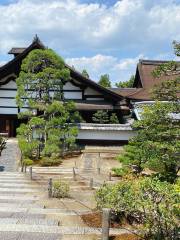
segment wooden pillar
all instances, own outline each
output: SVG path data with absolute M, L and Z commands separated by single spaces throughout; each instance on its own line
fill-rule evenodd
M 109 240 L 109 236 L 110 220 L 110 212 L 111 210 L 107 208 L 105 208 L 103 209 L 102 218 L 102 240 Z
M 76 174 L 74 166 L 73 169 L 73 180 L 76 181 Z
M 29 168 L 30 179 L 32 180 L 33 179 L 32 174 L 32 167 Z
M 52 186 L 53 187 L 52 179 L 51 177 L 48 181 L 48 197 L 51 198 L 52 198 L 53 192 Z
M 110 171 L 109 173 L 109 180 L 110 182 L 112 180 L 112 176 Z
M 90 181 L 89 186 L 92 191 L 93 188 L 93 178 L 90 178 Z

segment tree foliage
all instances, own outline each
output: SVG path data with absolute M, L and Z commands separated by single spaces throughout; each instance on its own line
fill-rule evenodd
M 135 77 L 133 74 L 128 81 L 123 82 L 121 81 L 115 84 L 117 86 L 115 87 L 122 88 L 132 88 L 133 87 L 134 79 L 135 81 Z
M 176 41 L 173 41 L 173 45 L 175 54 L 176 56 L 180 57 L 180 42 Z
M 117 113 L 111 113 L 111 114 L 106 110 L 98 110 L 98 111 L 94 113 L 92 118 L 93 122 L 101 124 L 119 124 L 119 120 L 116 114 Z
M 32 50 L 28 55 L 23 61 L 21 66 L 21 70 L 19 76 L 17 80 L 17 97 L 16 95 L 17 105 L 21 108 L 27 104 L 32 108 L 38 108 L 37 104 L 42 105 L 50 103 L 52 100 L 52 98 L 56 100 L 63 100 L 63 94 L 62 89 L 65 82 L 68 81 L 70 75 L 69 70 L 65 68 L 63 59 L 56 55 L 53 51 L 49 49 L 43 50 Z
M 92 118 L 93 122 L 101 124 L 105 124 L 109 122 L 109 120 L 108 111 L 100 110 L 99 110 L 95 113 L 94 113 Z
M 19 108 L 28 107 L 28 110 L 19 114 L 19 118 L 27 118 L 27 124 L 22 124 L 18 130 L 19 144 L 24 157 L 35 158 L 39 158 L 43 155 L 48 156 L 64 154 L 64 151 L 68 150 L 74 143 L 78 132 L 77 128 L 74 124 L 78 121 L 79 115 L 75 110 L 75 105 L 71 102 L 65 102 L 63 94 L 63 86 L 69 79 L 70 75 L 69 70 L 65 68 L 64 61 L 51 50 L 47 49 L 45 50 L 35 50 L 29 53 L 29 54 L 24 60 L 21 67 L 21 71 L 18 79 L 17 80 L 17 94 L 16 98 Z
M 110 88 L 111 87 L 111 83 L 110 78 L 108 74 L 104 74 L 103 76 L 102 74 L 98 83 L 102 86 L 106 88 Z
M 78 133 L 78 129 L 75 123 L 76 123 L 78 119 L 77 116 L 76 112 L 74 112 L 74 108 L 75 108 L 74 104 L 71 102 L 64 103 L 64 104 L 57 101 L 53 101 L 47 108 L 47 112 L 48 120 L 46 124 L 46 134 L 47 138 L 45 146 L 43 153 L 48 156 L 50 156 L 53 154 L 59 154 L 64 155 L 64 152 L 73 147 Z
M 155 103 L 151 105 L 144 106 L 141 116 L 141 120 L 135 121 L 134 126 L 137 132 L 137 135 L 131 139 L 127 147 L 125 147 L 125 152 L 119 157 L 119 161 L 122 162 L 124 171 L 126 173 L 128 168 L 130 172 L 130 170 L 135 164 L 136 166 L 137 173 L 140 173 L 143 169 L 148 168 L 156 172 L 155 175 L 159 174 L 158 175 L 161 180 L 165 180 L 170 182 L 174 182 L 178 175 L 178 172 L 180 167 L 179 163 L 180 141 L 180 120 L 174 117 L 176 113 L 180 113 L 179 112 L 180 107 L 177 93 L 179 88 L 179 77 L 171 80 L 163 81 L 154 91 Z M 175 69 L 174 62 L 171 62 L 164 65 L 160 65 L 154 73 L 156 77 L 164 75 L 167 72 L 172 74 Z M 162 100 L 164 101 L 157 101 Z
M 179 207 L 178 209 L 179 199 L 177 189 L 178 185 L 172 185 L 165 182 L 161 182 L 157 179 L 146 178 L 142 179 L 141 178 L 135 181 L 134 179 L 126 180 L 122 181 L 117 184 L 113 185 L 109 185 L 105 184 L 97 191 L 96 196 L 97 207 L 101 209 L 104 208 L 110 208 L 115 215 L 119 216 L 119 220 L 122 221 L 124 217 L 131 224 L 138 229 L 137 234 L 139 234 L 142 239 L 153 240 L 158 240 L 160 239 L 167 240 L 171 239 L 176 240 L 178 239 L 178 223 Z
M 84 77 L 89 78 L 89 75 L 86 69 L 83 69 L 82 74 Z
M 112 113 L 110 117 L 109 123 L 110 122 L 112 124 L 119 124 L 119 120 L 116 114 L 117 113 Z

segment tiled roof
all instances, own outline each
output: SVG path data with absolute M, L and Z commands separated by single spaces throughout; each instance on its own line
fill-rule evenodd
M 22 52 L 17 55 L 16 57 L 4 65 L 0 67 L 0 85 L 7 84 L 10 79 L 6 79 L 6 75 L 7 76 L 13 73 L 15 73 L 17 75 L 19 74 L 19 70 L 18 69 L 20 68 L 22 60 L 26 57 L 29 52 L 35 49 L 44 49 L 46 48 L 37 36 L 36 36 L 33 41 L 31 45 L 24 50 L 22 51 L 22 48 L 13 48 L 14 50 L 12 51 L 18 50 L 16 49 L 21 49 Z M 123 98 L 124 97 L 119 95 L 121 94 L 118 94 L 100 85 L 89 78 L 84 77 L 82 74 L 73 68 L 66 64 L 64 65 L 69 69 L 71 77 L 77 79 L 81 84 L 88 85 L 94 89 L 102 93 L 106 99 L 108 99 L 114 102 L 121 101 Z
M 19 54 L 23 52 L 26 48 L 13 48 L 7 53 L 10 54 Z
M 135 100 L 152 100 L 151 92 L 153 88 L 154 87 L 164 81 L 172 79 L 172 80 L 178 78 L 176 77 L 180 77 L 180 69 L 177 70 L 172 73 L 171 71 L 169 74 L 163 75 L 161 77 L 155 78 L 152 73 L 159 65 L 166 63 L 168 63 L 168 61 L 164 61 L 144 60 L 140 60 L 137 66 L 136 76 L 135 77 L 134 88 L 120 88 L 110 89 L 122 96 Z M 177 94 L 180 95 L 180 93 Z M 138 86 L 143 86 L 141 87 Z

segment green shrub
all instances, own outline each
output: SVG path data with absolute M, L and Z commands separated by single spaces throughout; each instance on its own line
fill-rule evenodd
M 123 176 L 127 174 L 128 172 L 129 174 L 129 169 L 124 167 L 125 168 L 112 168 L 112 170 L 116 176 L 122 177 Z
M 108 208 L 112 209 L 112 212 L 119 216 L 125 216 L 127 220 L 131 219 L 131 223 L 140 223 L 138 230 L 141 224 L 143 226 L 142 231 L 142 239 L 162 240 L 160 239 L 167 240 L 171 239 L 174 240 L 178 239 L 178 226 L 179 206 L 178 185 L 169 184 L 166 182 L 162 182 L 156 179 L 148 178 L 141 178 L 136 180 L 130 180 L 122 181 L 117 184 L 113 185 L 104 185 L 97 191 L 96 196 L 97 207 L 100 209 L 104 208 Z M 134 227 L 138 225 L 134 225 Z
M 119 124 L 119 120 L 116 114 L 117 113 L 112 113 L 110 117 L 110 123 L 113 124 Z
M 53 182 L 53 197 L 58 198 L 64 198 L 69 196 L 69 192 L 70 188 L 69 189 L 69 184 L 66 183 L 61 181 L 57 181 Z
M 45 157 L 41 159 L 40 164 L 40 165 L 45 167 L 46 166 L 57 166 L 61 164 L 62 162 L 62 160 L 58 158 L 51 158 Z
M 33 165 L 34 163 L 34 161 L 30 159 L 24 159 L 23 162 L 24 165 L 29 166 Z

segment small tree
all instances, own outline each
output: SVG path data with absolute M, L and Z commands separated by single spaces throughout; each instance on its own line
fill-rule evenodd
M 109 122 L 109 118 L 108 113 L 107 111 L 99 110 L 95 113 L 94 113 L 92 118 L 93 122 L 101 124 L 105 124 Z
M 39 109 L 41 105 L 45 105 L 51 102 L 52 99 L 61 100 L 63 99 L 63 86 L 65 82 L 69 79 L 70 75 L 69 70 L 65 67 L 63 59 L 56 55 L 50 48 L 45 50 L 35 50 L 31 51 L 28 55 L 23 61 L 21 66 L 21 70 L 19 76 L 17 80 L 17 94 L 16 99 L 18 107 L 23 107 L 27 105 L 31 108 Z
M 175 189 L 174 185 L 165 182 L 161 182 L 157 179 L 146 178 L 142 179 L 135 179 L 121 181 L 117 184 L 113 185 L 109 185 L 105 184 L 97 191 L 96 196 L 97 207 L 100 209 L 105 208 L 110 208 L 115 215 L 118 216 L 120 221 L 124 221 L 124 218 L 138 230 L 137 233 L 142 239 L 151 240 L 167 240 L 171 239 L 176 240 L 178 239 L 178 214 L 179 216 L 178 201 L 179 203 L 178 193 Z
M 108 121 L 112 124 L 119 124 L 119 120 L 116 114 L 117 113 L 112 113 L 110 117 L 110 121 Z
M 16 98 L 18 106 L 21 108 L 25 106 L 30 110 L 19 114 L 19 117 L 26 117 L 28 121 L 26 125 L 22 125 L 18 130 L 19 144 L 22 151 L 25 156 L 40 158 L 43 149 L 43 154 L 50 156 L 54 153 L 63 154 L 65 150 L 70 148 L 74 144 L 77 133 L 77 128 L 73 125 L 78 119 L 78 114 L 75 110 L 74 104 L 65 102 L 63 94 L 63 86 L 69 79 L 70 75 L 69 71 L 65 66 L 64 61 L 51 50 L 48 49 L 44 50 L 33 50 L 24 60 L 21 67 L 21 71 L 18 79 L 17 80 L 17 94 Z M 37 113 L 38 117 L 34 116 L 33 112 Z
M 128 81 L 123 82 L 119 81 L 121 82 L 114 84 L 117 86 L 115 87 L 122 88 L 132 88 L 134 83 L 135 77 L 133 74 Z
M 75 124 L 77 120 L 77 112 L 74 112 L 74 104 L 71 102 L 65 103 L 61 103 L 57 101 L 55 101 L 50 105 L 48 106 L 47 111 L 48 120 L 46 129 L 48 137 L 43 152 L 44 155 L 51 156 L 52 154 L 63 155 L 66 150 L 71 149 L 75 143 L 76 138 L 78 133 L 78 129 L 76 125 Z
M 110 88 L 111 87 L 111 83 L 110 78 L 108 74 L 104 74 L 103 76 L 102 74 L 98 83 L 102 86 L 106 88 Z
M 84 77 L 89 78 L 89 75 L 86 69 L 83 69 L 82 74 Z
M 160 179 L 172 182 L 174 182 L 177 176 L 179 169 L 179 159 L 178 154 L 180 145 L 179 138 L 179 121 L 172 118 L 171 114 L 174 108 L 175 107 L 173 103 L 164 103 L 158 102 L 150 106 L 145 106 L 142 115 L 142 120 L 136 121 L 134 126 L 137 130 L 137 135 L 131 140 L 129 144 L 125 149 L 124 154 L 119 157 L 120 162 L 122 162 L 125 168 L 130 167 L 137 164 L 138 174 L 146 167 L 147 167 L 155 171 L 159 174 Z
M 179 113 L 180 108 L 178 95 L 177 94 L 180 88 L 180 81 L 179 77 L 174 79 L 166 80 L 159 85 L 155 87 L 153 93 L 156 100 L 154 104 L 147 106 L 143 106 L 143 111 L 141 115 L 141 120 L 135 122 L 134 127 L 137 131 L 137 135 L 131 140 L 123 155 L 120 156 L 119 159 L 123 164 L 123 168 L 127 169 L 128 168 L 132 167 L 132 165 L 137 165 L 138 173 L 139 173 L 146 167 L 156 171 L 160 179 L 172 182 L 176 180 L 180 166 L 179 163 L 179 156 L 180 142 L 179 138 L 180 134 L 180 127 L 179 129 L 180 121 L 178 118 L 174 118 L 174 113 Z M 179 63 L 169 62 L 169 63 L 160 65 L 153 73 L 154 77 L 157 77 L 169 74 L 174 75 L 176 73 Z M 158 100 L 164 100 L 160 102 Z

